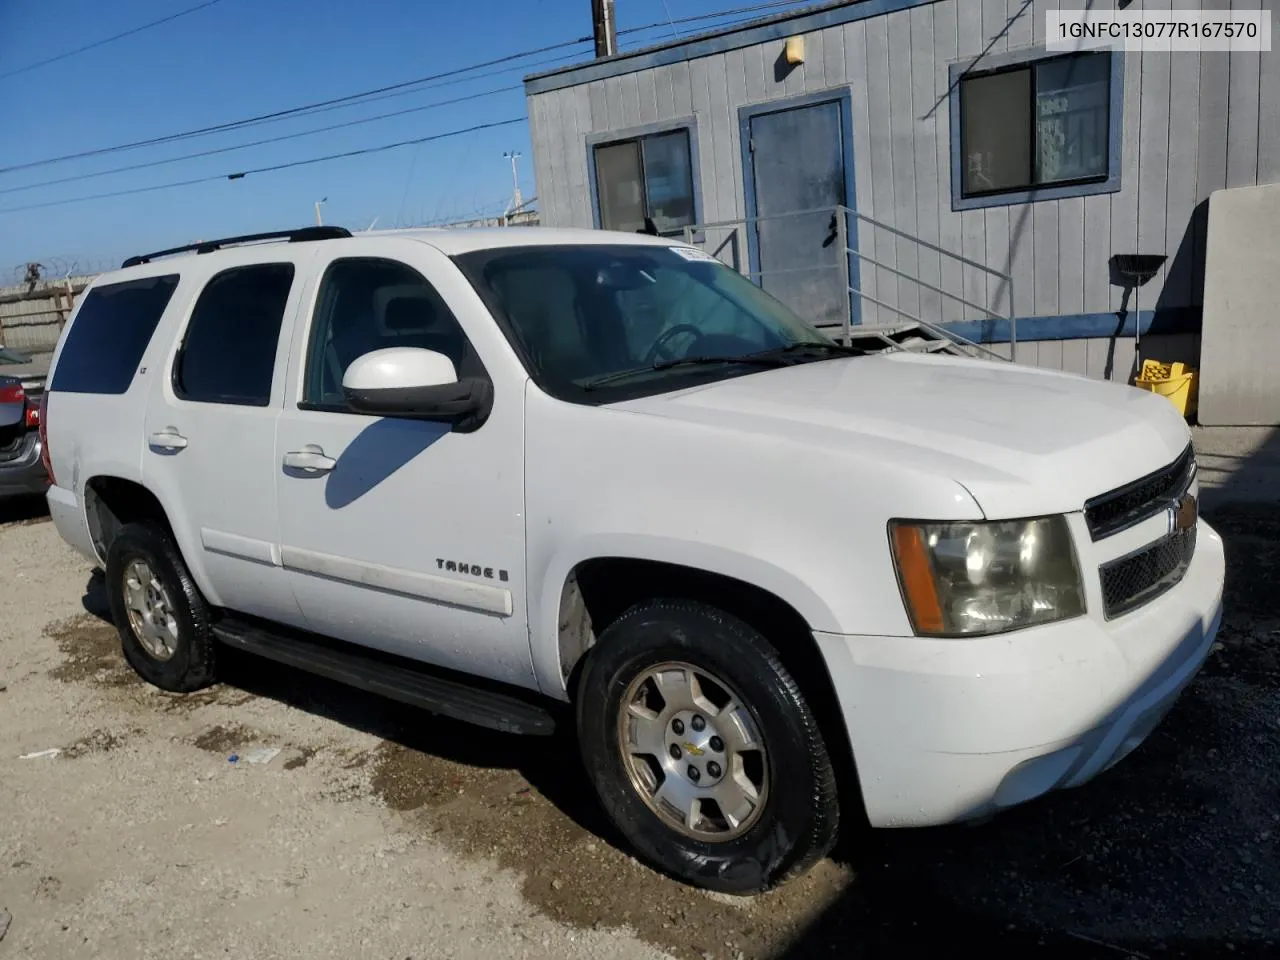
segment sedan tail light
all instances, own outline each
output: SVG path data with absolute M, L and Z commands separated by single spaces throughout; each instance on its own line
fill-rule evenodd
M 37 413 L 40 444 L 41 442 L 41 459 L 51 484 L 57 485 L 51 461 L 47 430 L 47 417 L 49 394 L 47 390 L 41 395 Z
M 24 402 L 26 398 L 25 391 L 21 383 L 16 383 L 0 385 L 0 403 L 17 403 Z

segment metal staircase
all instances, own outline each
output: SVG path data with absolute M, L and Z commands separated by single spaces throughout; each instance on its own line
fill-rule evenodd
M 893 326 L 874 326 L 852 325 L 848 334 L 841 333 L 842 342 L 860 344 L 878 340 L 884 344 L 884 349 L 923 353 L 943 353 L 965 356 L 989 356 L 1001 359 L 1007 359 L 980 345 L 959 337 L 952 332 L 938 333 L 929 328 L 934 325 L 925 325 L 916 321 Z
M 1016 319 L 1013 314 L 1013 278 L 1008 274 L 924 240 L 844 206 L 790 212 L 773 216 L 744 218 L 684 226 L 684 241 L 701 247 L 768 290 L 770 278 L 782 273 L 811 273 L 817 282 L 831 284 L 848 295 L 840 300 L 838 323 L 815 323 L 845 343 L 883 342 L 885 350 L 949 354 L 1014 362 L 1017 356 Z M 923 291 L 929 291 L 939 305 L 945 301 L 984 320 L 1007 321 L 1009 330 L 1009 352 L 1007 356 L 960 334 L 943 319 L 941 306 L 936 317 L 927 317 L 865 290 L 866 285 L 853 282 L 853 263 L 916 287 L 918 301 L 924 303 Z M 815 238 L 815 265 L 776 271 L 755 269 L 742 251 L 759 249 L 759 226 L 767 221 L 820 215 L 828 218 L 826 236 Z M 848 239 L 859 232 L 885 238 L 892 247 L 902 243 L 915 245 L 917 265 L 922 255 L 939 260 L 939 283 L 934 284 L 879 257 L 869 255 Z M 861 323 L 854 319 L 868 313 L 865 304 L 873 304 L 877 312 L 894 316 L 894 323 Z M 960 277 L 960 293 L 944 285 L 942 262 L 952 265 L 951 275 Z M 980 285 L 989 302 L 979 304 L 965 288 Z M 799 304 L 792 304 L 802 315 L 806 312 Z

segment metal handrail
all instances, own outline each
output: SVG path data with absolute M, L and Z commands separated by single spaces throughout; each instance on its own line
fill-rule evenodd
M 995 358 L 1004 361 L 1004 357 L 986 347 L 959 334 L 949 331 L 945 328 L 915 316 L 863 292 L 857 288 L 849 287 L 849 291 L 856 294 L 893 312 L 908 318 L 915 324 L 946 339 L 953 341 L 963 346 L 975 349 Z M 889 339 L 873 328 L 867 331 L 877 335 L 884 339 Z M 897 348 L 902 346 L 895 341 L 891 341 Z
M 712 256 L 716 256 L 718 258 L 720 253 L 725 247 L 730 245 L 734 238 L 734 234 L 731 233 L 727 235 L 718 247 L 712 251 Z M 734 253 L 736 261 L 737 258 L 737 251 L 735 247 Z
M 839 208 L 827 207 L 820 207 L 778 214 L 763 215 L 689 225 L 685 227 L 686 231 L 697 231 L 705 229 L 713 229 L 746 224 L 763 220 L 780 219 L 824 213 L 830 213 Z
M 766 272 L 770 276 L 774 276 L 817 271 L 837 269 L 839 264 L 817 264 L 819 265 L 791 268 L 785 268 L 767 271 L 755 271 L 745 272 L 743 275 L 751 278 L 764 276 Z
M 852 208 L 839 205 L 835 207 L 820 207 L 778 214 L 763 215 L 688 225 L 684 227 L 686 238 L 702 230 L 732 227 L 767 220 L 783 219 L 825 213 L 845 212 L 866 223 L 953 259 L 959 262 L 983 271 L 999 279 L 1012 280 L 1011 276 L 982 263 L 921 239 L 866 215 Z
M 853 257 L 979 312 L 987 318 L 1009 321 L 1009 360 L 1017 360 L 1016 318 L 1013 313 L 1013 277 L 1009 274 L 908 233 L 844 205 L 821 207 L 778 214 L 760 215 L 683 226 L 685 242 L 693 245 L 695 234 L 708 230 L 733 228 L 733 232 L 716 248 L 716 255 L 728 245 L 738 229 L 760 222 L 829 213 L 834 217 L 838 246 L 846 252 L 838 265 L 847 291 L 911 321 L 934 335 L 1001 360 L 1006 358 L 987 347 L 953 331 L 945 324 L 934 323 L 868 294 L 851 284 L 848 258 Z M 992 306 L 984 306 L 883 262 L 849 246 L 849 217 L 946 257 L 957 263 L 979 270 L 1005 284 L 1009 306 L 1007 314 L 998 313 Z M 830 269 L 824 265 L 764 271 L 747 271 L 743 274 L 758 284 L 767 276 Z M 846 340 L 853 334 L 851 309 L 845 309 L 842 327 L 843 336 Z M 875 334 L 899 349 L 901 345 L 880 334 Z
M 1010 362 L 1016 362 L 1017 354 L 1016 319 L 1013 312 L 1013 276 L 912 236 L 905 232 L 876 220 L 848 207 L 838 206 L 837 211 L 852 215 L 856 218 L 966 265 L 972 266 L 1005 282 L 1008 295 L 1009 313 L 1002 315 L 903 272 L 879 263 L 873 259 L 848 248 L 847 241 L 844 246 L 846 252 L 875 264 L 879 268 L 901 276 L 927 289 L 932 290 L 979 311 L 994 319 L 1007 319 L 1010 326 L 1009 332 Z M 952 331 L 946 327 L 929 322 L 920 317 L 903 313 L 933 332 L 973 347 L 1000 359 L 1000 355 Z M 895 308 L 890 307 L 895 313 L 902 313 Z
M 852 215 L 862 221 L 884 230 L 915 243 L 925 248 L 949 257 L 961 263 L 974 267 L 1001 279 L 1012 280 L 1011 276 L 979 262 L 968 258 L 939 246 L 913 236 L 897 228 L 890 226 L 863 214 L 852 208 L 844 207 L 836 207 Z
M 994 319 L 1008 319 L 1002 315 L 994 312 L 988 308 L 972 302 L 960 296 L 930 284 L 900 270 L 882 263 L 856 250 L 846 248 L 846 252 L 858 258 L 879 268 L 912 281 L 922 287 L 936 292 L 981 312 Z M 803 269 L 814 269 L 812 268 L 799 268 Z

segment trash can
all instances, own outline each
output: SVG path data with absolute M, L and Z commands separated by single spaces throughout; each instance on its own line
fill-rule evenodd
M 1184 417 L 1191 417 L 1195 414 L 1198 395 L 1198 374 L 1196 370 L 1181 362 L 1164 363 L 1156 360 L 1144 360 L 1142 366 L 1142 370 L 1134 385 L 1139 388 L 1164 396 L 1175 406 Z

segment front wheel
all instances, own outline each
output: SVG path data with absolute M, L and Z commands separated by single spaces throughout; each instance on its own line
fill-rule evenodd
M 751 627 L 712 607 L 692 602 L 657 600 L 635 606 L 605 630 L 583 669 L 577 702 L 579 734 L 586 767 L 608 814 L 638 852 L 654 866 L 692 885 L 728 893 L 756 893 L 807 869 L 832 848 L 839 818 L 833 769 L 813 714 L 773 647 Z

